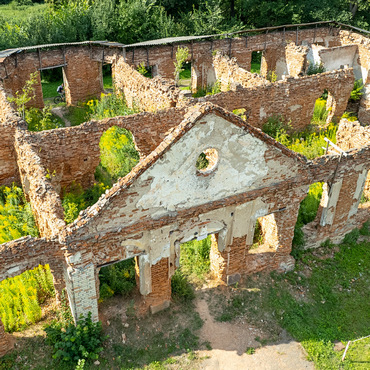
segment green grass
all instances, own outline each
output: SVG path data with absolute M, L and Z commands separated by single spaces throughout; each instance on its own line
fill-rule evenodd
M 251 68 L 250 72 L 253 73 L 255 73 L 259 74 L 260 72 L 261 67 L 261 63 L 259 62 L 252 62 L 251 64 Z
M 65 114 L 65 118 L 70 121 L 72 126 L 77 126 L 87 121 L 89 117 L 88 111 L 89 111 L 87 107 L 85 106 L 69 106 L 68 109 L 68 113 Z
M 350 236 L 338 247 L 335 253 L 330 243 L 318 250 L 305 252 L 304 256 L 297 264 L 295 271 L 284 274 L 272 273 L 270 279 L 267 274 L 260 274 L 258 279 L 248 278 L 244 284 L 240 285 L 227 302 L 223 303 L 213 295 L 214 314 L 219 321 L 231 321 L 238 317 L 245 317 L 251 322 L 269 331 L 272 340 L 276 339 L 281 327 L 287 330 L 297 341 L 301 342 L 308 354 L 309 359 L 313 361 L 318 369 L 355 368 L 356 356 L 361 358 L 361 348 L 367 344 L 358 342 L 353 348 L 353 357 L 348 357 L 341 368 L 341 358 L 343 352 L 335 352 L 332 345 L 336 341 L 345 342 L 369 335 L 370 326 L 370 300 L 368 287 L 370 282 L 370 242 L 356 244 L 355 239 Z M 365 358 L 364 366 L 370 367 L 369 359 Z
M 55 82 L 51 82 L 44 80 L 42 80 L 42 84 L 43 98 L 46 99 L 53 98 L 56 96 L 58 96 L 57 90 L 58 86 L 62 84 L 63 82 L 62 80 Z
M 11 4 L 4 5 L 0 5 L 0 14 L 7 22 L 11 23 L 16 24 L 34 14 L 39 13 L 44 11 L 48 8 L 48 4 L 39 4 L 35 3 L 30 6 L 14 6 Z
M 191 79 L 191 73 L 190 64 L 186 65 L 185 64 L 185 68 L 180 74 L 179 76 L 180 80 L 184 79 L 186 80 Z M 189 67 L 190 68 L 186 68 L 188 65 Z
M 103 79 L 103 83 L 104 89 L 113 89 L 113 87 L 112 76 L 104 76 Z

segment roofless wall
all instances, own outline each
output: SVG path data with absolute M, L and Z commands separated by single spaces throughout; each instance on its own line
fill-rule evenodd
M 257 34 L 243 33 L 224 38 L 209 37 L 167 40 L 133 45 L 106 43 L 88 43 L 45 46 L 3 52 L 0 62 L 0 131 L 3 139 L 0 143 L 0 185 L 19 180 L 29 198 L 42 238 L 26 237 L 0 245 L 0 280 L 14 276 L 41 263 L 51 263 L 57 293 L 66 286 L 74 318 L 92 311 L 94 321 L 98 319 L 98 271 L 102 266 L 135 257 L 143 307 L 155 312 L 169 305 L 171 294 L 171 279 L 179 263 L 181 243 L 212 234 L 211 266 L 214 276 L 228 284 L 236 283 L 242 274 L 265 270 L 288 271 L 294 267 L 294 260 L 290 255 L 299 206 L 311 183 L 326 182 L 327 188 L 319 219 L 307 227 L 307 247 L 315 246 L 329 238 L 339 243 L 344 235 L 369 217 L 369 204 L 359 205 L 370 166 L 369 143 L 361 141 L 361 145 L 345 147 L 346 155 L 326 155 L 311 161 L 289 150 L 258 129 L 270 115 L 279 114 L 291 119 L 293 127 L 301 130 L 308 123 L 315 101 L 325 89 L 329 91 L 333 117 L 341 117 L 355 79 L 361 76 L 368 87 L 369 47 L 365 36 L 338 29 L 329 22 L 330 27 L 266 29 Z M 75 104 L 102 91 L 101 67 L 103 63 L 112 63 L 116 88 L 124 93 L 130 103 L 150 112 L 84 123 L 80 126 L 33 133 L 27 131 L 26 124 L 7 101 L 7 97 L 21 88 L 31 73 L 46 68 L 63 67 L 68 104 Z M 141 157 L 140 163 L 100 198 L 96 204 L 81 213 L 74 223 L 65 226 L 59 192 L 76 180 L 86 187 L 94 181 L 93 172 L 99 161 L 99 141 L 102 133 L 112 126 L 124 127 L 132 132 Z M 193 70 L 192 85 L 194 89 L 206 86 L 220 78 L 224 92 L 196 100 L 186 99 L 175 86 L 173 79 L 175 53 L 178 46 L 188 46 Z M 304 76 L 308 62 L 314 60 L 325 61 L 328 72 L 311 76 Z M 199 153 L 213 152 L 213 165 L 202 173 L 195 166 Z M 261 76 L 250 76 L 252 51 L 263 52 Z M 154 68 L 158 76 L 151 80 L 139 75 L 135 68 L 141 62 Z M 256 249 L 252 248 L 255 225 L 259 219 L 265 238 L 264 244 Z M 248 112 L 246 122 L 226 110 L 243 108 Z M 360 110 L 365 124 L 368 118 L 367 89 Z M 0 321 L 0 356 L 8 349 Z M 271 84 L 263 77 L 275 70 L 281 80 Z M 32 105 L 42 107 L 41 84 Z M 47 171 L 57 174 L 51 179 L 47 175 Z M 363 132 L 356 128 L 356 136 Z

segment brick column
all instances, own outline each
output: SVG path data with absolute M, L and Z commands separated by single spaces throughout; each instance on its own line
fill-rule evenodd
M 94 322 L 98 321 L 98 300 L 95 274 L 96 276 L 96 270 L 93 264 L 91 262 L 90 264 L 76 268 L 68 267 L 65 272 L 66 286 L 71 309 L 75 322 L 79 319 L 81 315 L 86 316 L 90 311 L 92 314 L 92 319 Z
M 8 334 L 5 333 L 3 324 L 0 317 L 0 357 L 4 356 L 4 355 L 12 349 L 13 349 L 13 345 L 12 341 L 8 340 L 10 339 Z
M 210 257 L 211 263 L 211 270 L 214 276 L 224 281 L 229 285 L 233 284 L 239 281 L 242 273 L 245 271 L 245 264 L 247 251 L 246 242 L 247 235 L 241 237 L 233 238 L 232 243 L 226 247 L 224 251 L 220 252 L 217 243 L 217 236 L 212 235 L 212 240 Z
M 62 292 L 66 287 L 65 281 L 64 278 L 64 272 L 63 263 L 58 261 L 56 261 L 60 263 L 51 263 L 49 264 L 51 273 L 52 273 L 53 279 L 53 286 L 54 284 L 56 303 L 59 305 L 61 302 L 61 298 Z
M 170 303 L 171 297 L 171 281 L 169 275 L 169 258 L 163 258 L 154 265 L 151 266 L 151 293 L 145 296 L 144 297 L 145 304 L 150 307 L 151 313 L 155 313 L 168 307 Z

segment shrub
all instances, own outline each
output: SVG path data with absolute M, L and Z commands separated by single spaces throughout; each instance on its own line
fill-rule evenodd
M 53 117 L 50 106 L 45 106 L 42 110 L 35 108 L 30 108 L 25 111 L 25 120 L 28 124 L 28 129 L 31 131 L 40 131 L 53 129 L 63 127 L 63 126 L 59 120 Z
M 266 76 L 266 79 L 271 82 L 273 83 L 277 81 L 277 75 L 275 71 L 269 71 Z
M 175 300 L 183 301 L 184 302 L 194 300 L 195 296 L 193 289 L 186 278 L 183 274 L 180 269 L 178 269 L 173 276 L 171 280 L 171 284 L 172 296 Z
M 0 316 L 4 325 L 5 331 L 9 332 L 21 330 L 41 319 L 41 310 L 40 305 L 48 298 L 54 296 L 54 292 L 53 279 L 48 265 L 44 266 L 39 266 L 33 270 L 27 271 L 18 276 L 4 280 L 0 284 Z
M 80 184 L 73 183 L 70 188 L 69 192 L 64 192 L 63 196 L 62 205 L 64 209 L 64 218 L 67 224 L 73 222 L 78 216 L 81 211 L 92 205 L 97 202 L 99 198 L 109 187 L 101 183 L 95 184 L 91 187 L 84 191 Z
M 353 90 L 351 91 L 350 100 L 351 101 L 355 102 L 360 100 L 362 96 L 363 95 L 362 90 L 364 86 L 362 80 L 363 79 L 360 79 L 355 81 Z
M 316 100 L 314 110 L 313 116 L 311 122 L 311 123 L 316 124 L 324 124 L 326 123 L 326 119 L 328 115 L 328 112 L 326 108 L 327 102 L 324 98 L 320 98 Z
M 106 94 L 102 93 L 99 100 L 95 99 L 90 100 L 86 104 L 89 110 L 89 114 L 92 119 L 100 120 L 106 118 L 118 116 L 123 116 L 132 114 L 137 113 L 137 110 L 129 108 L 126 103 L 124 96 L 119 94 L 113 93 Z
M 90 311 L 87 317 L 81 317 L 76 326 L 72 322 L 66 323 L 55 321 L 44 329 L 47 335 L 46 340 L 47 344 L 51 345 L 54 353 L 53 358 L 58 361 L 68 364 L 78 364 L 80 360 L 96 360 L 99 354 L 103 349 L 101 345 L 106 338 L 102 334 L 102 327 L 101 322 L 93 323 L 91 319 L 91 313 Z
M 100 290 L 100 301 L 102 301 L 116 295 L 128 296 L 136 286 L 135 271 L 135 262 L 133 258 L 128 260 L 122 261 L 113 265 L 102 268 L 99 273 L 99 277 L 101 285 Z
M 314 63 L 316 64 L 310 63 L 307 70 L 306 74 L 308 75 L 312 75 L 321 73 L 325 72 L 325 69 L 322 63 Z

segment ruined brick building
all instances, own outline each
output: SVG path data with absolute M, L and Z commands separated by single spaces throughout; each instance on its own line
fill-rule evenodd
M 212 234 L 211 268 L 215 277 L 231 284 L 239 280 L 241 275 L 263 270 L 287 271 L 294 267 L 294 259 L 290 255 L 299 206 L 312 183 L 325 182 L 324 193 L 316 220 L 304 228 L 307 248 L 316 247 L 328 238 L 339 243 L 344 235 L 367 220 L 369 216 L 369 203 L 360 204 L 362 193 L 370 199 L 370 145 L 370 40 L 364 31 L 351 29 L 335 22 L 249 31 L 223 37 L 205 36 L 159 40 L 131 45 L 103 42 L 37 46 L 0 52 L 0 184 L 20 183 L 31 204 L 41 238 L 26 237 L 0 245 L 0 281 L 42 264 L 51 265 L 58 300 L 62 289 L 66 288 L 74 318 L 91 311 L 94 320 L 98 320 L 99 268 L 130 258 L 135 258 L 143 306 L 154 312 L 168 306 L 171 296 L 171 277 L 178 266 L 181 243 Z M 67 102 L 72 105 L 103 92 L 102 64 L 111 63 L 116 90 L 124 92 L 128 104 L 138 106 L 144 113 L 87 122 L 79 126 L 32 133 L 6 98 L 22 88 L 32 72 L 62 66 Z M 316 99 L 328 90 L 328 120 L 339 119 L 344 113 L 355 79 L 362 78 L 365 86 L 358 115 L 360 123 L 342 120 L 338 132 L 338 145 L 346 152 L 341 155 L 335 152 L 310 160 L 289 150 L 259 130 L 269 117 L 279 114 L 288 119 L 296 130 L 302 130 L 310 123 Z M 131 131 L 141 157 L 139 164 L 102 196 L 96 204 L 82 212 L 77 220 L 69 225 L 65 224 L 60 193 L 75 181 L 88 188 L 94 181 L 94 172 L 100 160 L 99 139 L 110 126 L 123 127 Z M 180 45 L 190 49 L 192 91 L 220 81 L 222 93 L 197 99 L 186 97 L 173 82 L 175 52 Z M 261 76 L 250 72 L 252 52 L 262 52 Z M 262 225 L 264 244 L 251 249 L 257 218 Z M 194 164 L 201 152 L 213 154 L 209 166 L 199 171 Z M 309 76 L 305 74 L 308 63 L 322 62 L 327 72 Z M 152 68 L 154 78 L 148 79 L 135 70 L 141 62 Z M 39 76 L 33 106 L 43 107 L 41 81 Z M 9 348 L 0 320 L 0 356 Z M 265 78 L 270 71 L 276 71 L 277 81 L 272 83 Z M 243 109 L 245 120 L 229 112 L 236 109 Z

